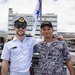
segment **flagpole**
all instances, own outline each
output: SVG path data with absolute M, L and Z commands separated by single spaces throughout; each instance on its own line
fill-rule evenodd
M 40 27 L 42 23 L 42 0 L 39 1 L 41 1 L 40 4 Z M 42 36 L 40 31 L 40 39 L 42 39 Z

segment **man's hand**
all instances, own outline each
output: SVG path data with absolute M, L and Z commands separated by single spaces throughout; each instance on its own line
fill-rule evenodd
M 63 36 L 60 35 L 56 37 L 58 40 L 62 41 L 63 40 Z
M 6 42 L 10 41 L 15 37 L 13 36 L 9 37 L 11 38 L 6 39 L 5 43 Z

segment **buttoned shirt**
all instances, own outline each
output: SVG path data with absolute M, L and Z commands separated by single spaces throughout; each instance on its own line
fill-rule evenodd
M 55 40 L 54 41 L 50 43 L 50 47 L 45 41 L 40 42 L 34 46 L 34 50 L 36 50 L 40 55 L 39 63 L 40 65 L 40 72 L 41 74 L 39 75 L 66 75 L 64 68 L 63 60 L 64 61 L 72 59 L 71 58 L 70 53 L 69 55 L 69 51 L 67 45 L 65 41 L 61 41 Z
M 22 42 L 16 38 L 16 36 L 13 38 L 14 39 L 6 43 L 5 44 L 2 52 L 1 59 L 10 60 L 11 61 L 10 66 L 10 72 L 22 72 L 23 73 L 29 71 L 30 65 L 31 67 L 31 62 L 33 55 L 33 48 L 36 43 L 36 42 L 35 38 L 31 37 L 25 37 L 23 41 Z

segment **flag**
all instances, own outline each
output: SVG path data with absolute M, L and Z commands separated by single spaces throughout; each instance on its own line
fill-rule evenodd
M 38 0 L 37 3 L 37 4 L 33 13 L 33 15 L 32 15 L 35 21 L 33 27 L 31 35 L 34 36 L 35 34 L 36 29 L 38 20 L 39 15 L 40 17 L 41 5 L 41 1 L 43 0 Z

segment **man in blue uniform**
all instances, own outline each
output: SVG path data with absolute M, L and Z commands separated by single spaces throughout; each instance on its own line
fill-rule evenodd
M 14 29 L 16 33 L 16 34 L 12 40 L 8 42 L 5 43 L 4 47 L 2 52 L 1 59 L 3 59 L 2 63 L 2 67 L 1 71 L 2 75 L 7 75 L 8 69 L 8 61 L 12 62 L 10 64 L 10 75 L 30 75 L 30 71 L 29 71 L 31 64 L 31 62 L 33 54 L 33 45 L 34 47 L 36 40 L 35 42 L 35 38 L 31 37 L 26 37 L 25 35 L 27 24 L 27 23 L 24 18 L 25 17 L 18 17 L 18 19 L 14 21 Z
M 53 39 L 52 35 L 53 36 L 52 32 L 53 34 L 53 27 L 51 23 L 52 22 L 46 21 L 42 23 L 41 26 L 41 34 L 43 35 L 44 39 L 45 40 L 40 42 L 34 46 L 34 50 L 38 52 L 40 54 L 40 58 L 39 62 L 40 66 L 40 75 L 66 75 L 64 67 L 64 64 L 63 62 L 64 60 L 70 72 L 70 75 L 74 75 L 74 70 L 73 65 L 71 60 L 71 56 L 70 56 L 68 48 L 66 42 L 64 41 L 57 40 Z

